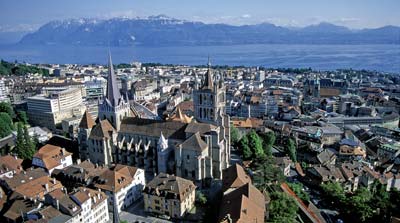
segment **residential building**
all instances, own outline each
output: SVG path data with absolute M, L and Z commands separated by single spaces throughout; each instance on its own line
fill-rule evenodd
M 263 193 L 259 191 L 256 187 L 252 185 L 250 177 L 245 172 L 242 166 L 236 164 L 224 170 L 223 185 L 222 189 L 223 193 L 222 200 L 220 204 L 220 208 L 218 222 L 229 223 L 233 222 L 244 223 L 250 223 L 264 222 L 266 214 L 266 207 L 269 202 L 269 198 L 266 198 Z
M 0 82 L 0 102 L 10 102 L 10 100 L 7 95 L 8 95 L 8 91 L 5 84 L 4 80 L 1 77 Z
M 22 168 L 22 164 L 23 160 L 18 158 L 17 156 L 5 155 L 4 156 L 0 156 L 0 179 L 5 177 L 10 178 L 11 178 L 15 175 L 13 174 L 18 174 L 23 170 Z
M 119 212 L 124 209 L 125 209 L 131 205 L 140 198 L 142 197 L 142 191 L 144 187 L 145 183 L 145 177 L 144 170 L 135 167 L 118 164 L 117 165 L 106 168 L 98 175 L 98 179 L 94 183 L 94 187 L 99 189 L 105 193 L 108 197 L 109 210 L 114 210 L 113 207 L 115 201 Z M 116 200 L 113 199 L 115 196 Z
M 166 215 L 173 218 L 181 218 L 190 210 L 194 207 L 195 199 L 195 191 L 196 187 L 192 181 L 181 178 L 176 176 L 170 175 L 163 173 L 162 172 L 146 185 L 143 191 L 144 201 L 144 207 L 145 211 L 153 213 L 159 215 Z
M 32 159 L 32 165 L 35 166 L 43 168 L 50 174 L 52 173 L 54 169 L 62 169 L 68 166 L 72 165 L 72 153 L 68 152 L 63 148 L 56 146 L 48 144 L 46 144 L 46 145 L 40 148 L 34 155 Z

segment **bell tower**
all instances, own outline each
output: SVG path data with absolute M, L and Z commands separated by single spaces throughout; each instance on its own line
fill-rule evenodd
M 219 120 L 222 114 L 225 114 L 226 92 L 224 82 L 222 76 L 214 76 L 212 72 L 211 66 L 210 59 L 208 59 L 208 68 L 203 80 L 202 84 L 196 84 L 193 93 L 193 98 L 195 114 L 194 113 L 195 119 L 199 122 L 208 123 L 217 125 L 221 124 L 222 120 Z
M 106 97 L 104 97 L 103 102 L 99 107 L 99 112 L 98 116 L 100 120 L 108 119 L 108 120 L 113 126 L 117 131 L 119 131 L 122 119 L 123 119 L 132 115 L 130 107 L 128 98 L 123 98 L 121 95 L 117 85 L 117 82 L 111 58 L 111 54 L 109 54 L 109 64 L 107 80 L 107 86 Z

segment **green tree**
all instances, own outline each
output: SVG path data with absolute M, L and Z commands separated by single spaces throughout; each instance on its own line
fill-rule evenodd
M 272 147 L 274 146 L 276 139 L 275 133 L 271 131 L 270 132 L 262 134 L 261 136 L 263 141 L 264 153 L 269 156 L 273 155 L 272 154 Z
M 8 114 L 12 119 L 15 117 L 15 114 L 13 109 L 10 103 L 6 102 L 0 102 L 0 112 L 4 112 Z
M 25 146 L 24 139 L 23 124 L 19 122 L 18 124 L 17 122 L 17 132 L 16 141 L 16 145 L 14 149 L 15 153 L 19 156 L 18 157 L 22 158 L 24 151 Z
M 237 143 L 238 143 L 240 139 L 240 135 L 239 131 L 235 126 L 231 125 L 230 128 L 231 139 L 232 145 L 237 145 Z
M 25 125 L 29 124 L 28 123 L 28 119 L 27 115 L 25 111 L 18 111 L 17 114 L 17 121 L 21 122 Z
M 248 135 L 249 146 L 253 153 L 253 157 L 258 159 L 262 158 L 260 159 L 264 158 L 265 155 L 264 152 L 262 145 L 262 141 L 258 134 L 257 134 L 255 130 L 252 130 Z
M 301 200 L 306 201 L 308 202 L 310 199 L 310 197 L 308 193 L 303 190 L 303 184 L 299 183 L 288 183 L 288 185 L 293 191 Z
M 347 204 L 353 208 L 347 210 L 351 210 L 352 214 L 356 214 L 357 218 L 364 222 L 369 219 L 374 215 L 374 211 L 372 207 L 370 206 L 370 202 L 372 198 L 372 195 L 368 189 L 364 187 L 362 187 L 358 189 L 354 195 L 350 197 Z
M 36 146 L 34 140 L 29 136 L 29 132 L 27 127 L 25 124 L 24 129 L 24 143 L 25 155 L 24 159 L 32 159 L 32 158 L 36 151 Z
M 8 114 L 4 112 L 0 112 L 0 137 L 2 138 L 7 136 L 10 135 L 13 129 L 13 124 L 12 120 Z
M 346 195 L 344 190 L 342 186 L 337 182 L 331 183 L 333 182 L 328 182 L 330 183 L 322 184 L 321 187 L 326 197 L 332 202 L 336 203 L 340 203 L 342 204 L 346 202 Z
M 196 201 L 202 205 L 205 205 L 207 203 L 207 199 L 206 197 L 202 192 L 198 191 L 197 193 L 196 191 Z
M 255 168 L 254 173 L 254 181 L 253 179 L 254 184 L 258 189 L 262 191 L 267 190 L 271 184 L 280 183 L 284 182 L 285 181 L 285 177 L 282 172 L 280 168 L 275 165 L 274 164 L 274 158 L 272 157 L 267 157 L 267 158 L 258 162 Z
M 21 122 L 18 122 L 17 126 L 17 130 L 16 145 L 14 149 L 14 150 L 20 158 L 25 159 L 32 159 L 32 158 L 36 151 L 36 145 L 33 139 L 29 135 L 29 133 L 26 125 L 25 127 Z
M 271 194 L 270 213 L 269 223 L 270 222 L 288 222 L 286 223 L 296 222 L 296 219 L 298 208 L 294 199 L 285 193 L 283 192 L 275 192 Z
M 289 156 L 293 162 L 297 162 L 297 155 L 296 146 L 294 140 L 290 138 L 288 141 L 287 148 L 287 152 Z
M 243 159 L 247 160 L 251 159 L 253 155 L 252 151 L 249 146 L 249 142 L 248 137 L 246 134 L 245 136 L 243 136 L 239 142 L 239 146 L 241 150 L 243 155 Z

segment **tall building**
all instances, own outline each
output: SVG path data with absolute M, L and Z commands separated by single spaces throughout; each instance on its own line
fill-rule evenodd
M 121 95 L 118 87 L 112 62 L 111 55 L 109 55 L 109 68 L 108 72 L 107 85 L 106 96 L 103 101 L 103 102 L 99 107 L 99 113 L 98 117 L 102 120 L 107 119 L 113 126 L 117 131 L 120 129 L 121 120 L 131 115 L 129 102 L 128 97 L 124 99 Z
M 208 62 L 208 69 L 205 75 L 205 78 L 201 86 L 197 83 L 195 84 L 195 88 L 193 92 L 193 98 L 195 118 L 199 123 L 207 123 L 218 127 L 217 132 L 218 130 L 217 137 L 213 137 L 214 143 L 207 143 L 210 147 L 209 151 L 213 161 L 213 176 L 218 178 L 222 177 L 222 170 L 228 167 L 230 156 L 230 117 L 226 113 L 225 109 L 226 101 L 226 89 L 223 77 L 221 76 L 214 76 L 212 72 L 210 60 Z
M 307 78 L 303 84 L 303 91 L 304 97 L 305 99 L 309 99 L 310 97 L 319 98 L 320 96 L 320 81 L 318 76 L 314 77 L 316 78 L 310 79 Z
M 117 163 L 131 165 L 144 169 L 149 175 L 164 172 L 190 179 L 198 183 L 206 183 L 212 178 L 222 179 L 222 170 L 228 167 L 230 158 L 230 141 L 229 118 L 225 113 L 225 88 L 222 76 L 214 77 L 211 68 L 209 68 L 202 83 L 198 83 L 194 92 L 195 102 L 195 116 L 193 120 L 185 115 L 180 114 L 169 120 L 159 120 L 142 118 L 138 116 L 134 116 L 128 102 L 124 100 L 116 86 L 114 72 L 110 65 L 107 87 L 107 95 L 99 111 L 99 117 L 95 125 L 90 125 L 94 121 L 86 115 L 82 119 L 79 138 L 86 139 L 87 148 L 81 147 L 81 153 L 85 153 L 93 163 L 104 164 Z
M 28 110 L 28 116 L 32 124 L 46 127 L 52 130 L 55 130 L 57 125 L 61 125 L 62 120 L 76 116 L 80 116 L 85 112 L 85 107 L 83 104 L 81 90 L 76 88 L 69 89 L 51 93 L 47 95 L 38 95 L 31 97 L 27 98 Z

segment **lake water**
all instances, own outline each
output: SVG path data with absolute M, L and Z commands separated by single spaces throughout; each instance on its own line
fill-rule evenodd
M 237 65 L 275 67 L 309 67 L 319 70 L 332 70 L 342 68 L 364 69 L 400 73 L 400 45 L 299 45 L 263 44 L 261 45 L 210 46 L 152 47 L 137 46 L 127 47 L 114 47 L 109 50 L 111 50 L 114 63 L 128 63 L 132 61 L 195 65 L 206 64 L 208 55 L 210 55 L 212 60 L 212 64 L 225 65 Z M 54 46 L 38 47 L 14 45 L 8 46 L 0 46 L 0 58 L 11 61 L 17 60 L 33 63 L 70 63 L 87 64 L 92 63 L 105 64 L 107 60 L 108 47 L 88 47 Z

